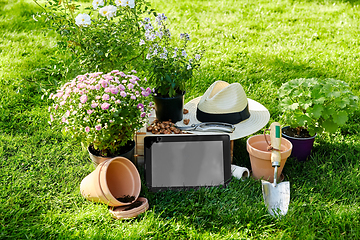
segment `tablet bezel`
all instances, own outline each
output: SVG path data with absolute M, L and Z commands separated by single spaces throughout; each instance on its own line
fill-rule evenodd
M 231 180 L 231 155 L 230 136 L 226 134 L 217 134 L 209 135 L 211 134 L 201 135 L 194 135 L 158 135 L 146 136 L 144 139 L 144 149 L 145 171 L 145 175 L 146 185 L 150 191 L 154 192 L 168 190 L 178 190 L 193 189 L 197 189 L 201 187 L 212 187 L 221 186 L 226 187 Z M 156 142 L 188 142 L 190 141 L 198 142 L 201 141 L 221 141 L 223 148 L 223 169 L 224 183 L 216 185 L 194 186 L 165 186 L 157 187 L 152 186 L 152 158 L 151 160 L 152 152 L 152 144 Z

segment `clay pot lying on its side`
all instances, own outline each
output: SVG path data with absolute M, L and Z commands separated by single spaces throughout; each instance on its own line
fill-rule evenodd
M 140 176 L 136 167 L 131 161 L 123 157 L 117 157 L 104 161 L 97 166 L 95 170 L 83 179 L 80 186 L 80 192 L 87 200 L 104 203 L 110 206 L 121 206 L 128 205 L 136 201 L 139 196 L 141 188 L 141 183 Z

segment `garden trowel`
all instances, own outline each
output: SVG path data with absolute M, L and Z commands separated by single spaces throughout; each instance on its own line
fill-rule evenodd
M 280 150 L 281 146 L 281 132 L 280 123 L 275 122 L 270 125 L 270 129 L 271 151 L 272 151 L 271 158 L 272 167 L 274 167 L 274 182 L 272 183 L 262 180 L 262 189 L 264 201 L 267 207 L 270 214 L 275 217 L 281 217 L 287 213 L 290 200 L 290 184 L 288 181 L 277 184 L 277 177 L 278 167 L 280 167 L 281 161 L 281 154 Z

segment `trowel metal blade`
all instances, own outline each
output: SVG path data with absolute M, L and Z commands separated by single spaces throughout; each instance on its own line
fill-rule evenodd
M 262 188 L 263 196 L 265 204 L 267 207 L 270 214 L 275 217 L 280 217 L 286 215 L 289 206 L 290 200 L 290 182 L 282 182 L 274 186 L 274 184 L 267 181 L 262 180 Z

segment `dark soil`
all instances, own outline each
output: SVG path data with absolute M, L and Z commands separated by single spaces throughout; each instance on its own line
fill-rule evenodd
M 127 211 L 141 206 L 143 202 L 141 201 L 137 201 L 133 203 L 128 206 L 128 207 L 123 210 L 123 211 Z
M 124 153 L 129 152 L 134 146 L 134 142 L 130 141 L 126 144 L 126 145 L 121 147 L 114 155 L 108 156 L 104 155 L 104 153 L 100 150 L 95 150 L 93 146 L 94 145 L 90 145 L 89 147 L 89 150 L 92 154 L 96 156 L 107 157 L 114 157 L 119 156 Z
M 307 138 L 311 137 L 307 129 L 306 129 L 302 127 L 292 128 L 290 127 L 285 129 L 284 128 L 283 132 L 285 135 L 296 138 Z
M 130 196 L 128 195 L 123 197 L 117 198 L 116 198 L 117 200 L 124 203 L 133 202 L 135 200 L 135 196 Z

